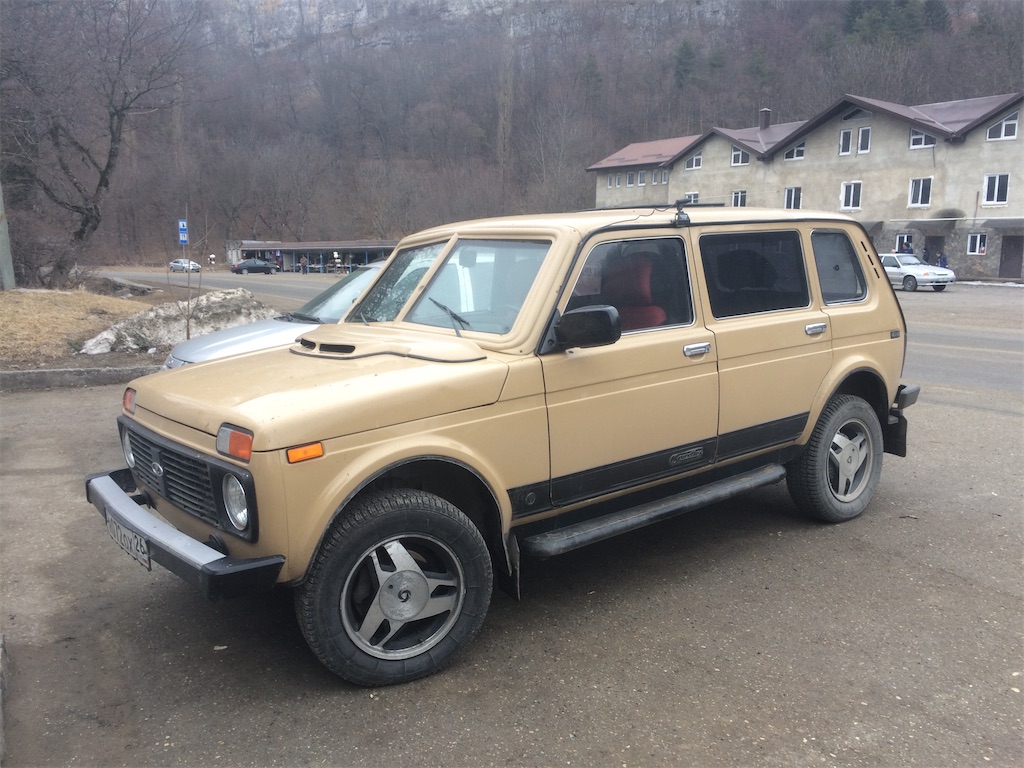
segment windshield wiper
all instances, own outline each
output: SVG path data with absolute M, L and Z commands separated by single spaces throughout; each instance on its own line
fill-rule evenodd
M 311 323 L 322 324 L 322 320 L 317 317 L 296 312 L 288 312 L 285 316 L 288 320 L 293 321 L 307 322 Z
M 469 321 L 459 315 L 447 306 L 444 304 L 431 297 L 430 301 L 444 312 L 453 321 L 452 326 L 457 336 L 461 338 L 461 333 L 459 327 L 454 323 L 459 323 L 465 328 L 469 328 L 470 324 Z

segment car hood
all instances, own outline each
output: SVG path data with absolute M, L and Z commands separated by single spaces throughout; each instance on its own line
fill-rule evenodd
M 303 337 L 302 344 L 223 359 L 211 363 L 168 370 L 135 380 L 130 386 L 136 389 L 136 412 L 147 411 L 215 436 L 223 422 L 253 431 L 253 451 L 268 451 L 313 441 L 333 438 L 491 404 L 499 397 L 507 376 L 508 364 L 490 358 L 471 340 L 429 333 L 417 334 L 381 327 L 356 328 L 345 324 L 320 326 Z
M 289 320 L 282 317 L 269 319 L 225 329 L 193 338 L 175 345 L 170 353 L 175 365 L 198 363 L 234 355 L 288 345 L 295 341 L 297 337 L 313 328 L 315 324 L 294 320 Z
M 921 275 L 949 277 L 954 275 L 954 271 L 945 268 L 927 265 L 910 265 L 903 267 L 903 271 L 915 275 Z

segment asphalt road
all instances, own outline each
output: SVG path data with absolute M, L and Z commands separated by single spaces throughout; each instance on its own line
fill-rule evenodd
M 179 579 L 158 568 L 149 574 L 116 548 L 84 494 L 84 474 L 123 465 L 114 427 L 122 386 L 3 395 L 0 405 L 0 518 L 2 626 L 10 658 L 5 716 L 8 766 L 74 765 L 591 766 L 1018 766 L 1024 763 L 1024 567 L 1024 482 L 1024 288 L 956 286 L 948 291 L 900 295 L 911 327 L 906 379 L 923 385 L 922 399 L 911 410 L 910 457 L 888 457 L 873 506 L 856 521 L 832 527 L 798 519 L 781 485 L 549 561 L 528 561 L 519 604 L 497 591 L 481 635 L 450 670 L 410 685 L 376 690 L 353 688 L 326 673 L 303 643 L 286 594 L 208 604 Z

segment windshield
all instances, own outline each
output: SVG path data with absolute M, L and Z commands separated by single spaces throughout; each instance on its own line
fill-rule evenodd
M 917 257 L 912 255 L 899 255 L 898 258 L 899 261 L 902 265 L 907 266 L 916 265 L 921 263 Z
M 349 317 L 349 322 L 383 322 L 401 319 L 406 322 L 453 329 L 458 336 L 464 331 L 503 334 L 512 328 L 550 246 L 548 242 L 468 239 L 457 241 L 434 272 L 428 284 L 417 294 L 416 288 L 444 251 L 447 241 L 400 251 L 389 264 L 384 274 Z
M 312 320 L 321 324 L 336 323 L 340 320 L 365 288 L 379 272 L 379 267 L 359 267 L 341 279 L 327 290 L 319 294 L 297 310 L 290 312 L 289 316 L 303 320 Z

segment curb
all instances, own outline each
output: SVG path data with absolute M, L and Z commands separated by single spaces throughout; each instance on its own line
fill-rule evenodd
M 132 379 L 154 373 L 162 368 L 158 365 L 145 365 L 147 366 L 37 370 L 0 371 L 0 390 L 17 392 L 48 389 L 62 387 L 78 387 L 125 383 Z

